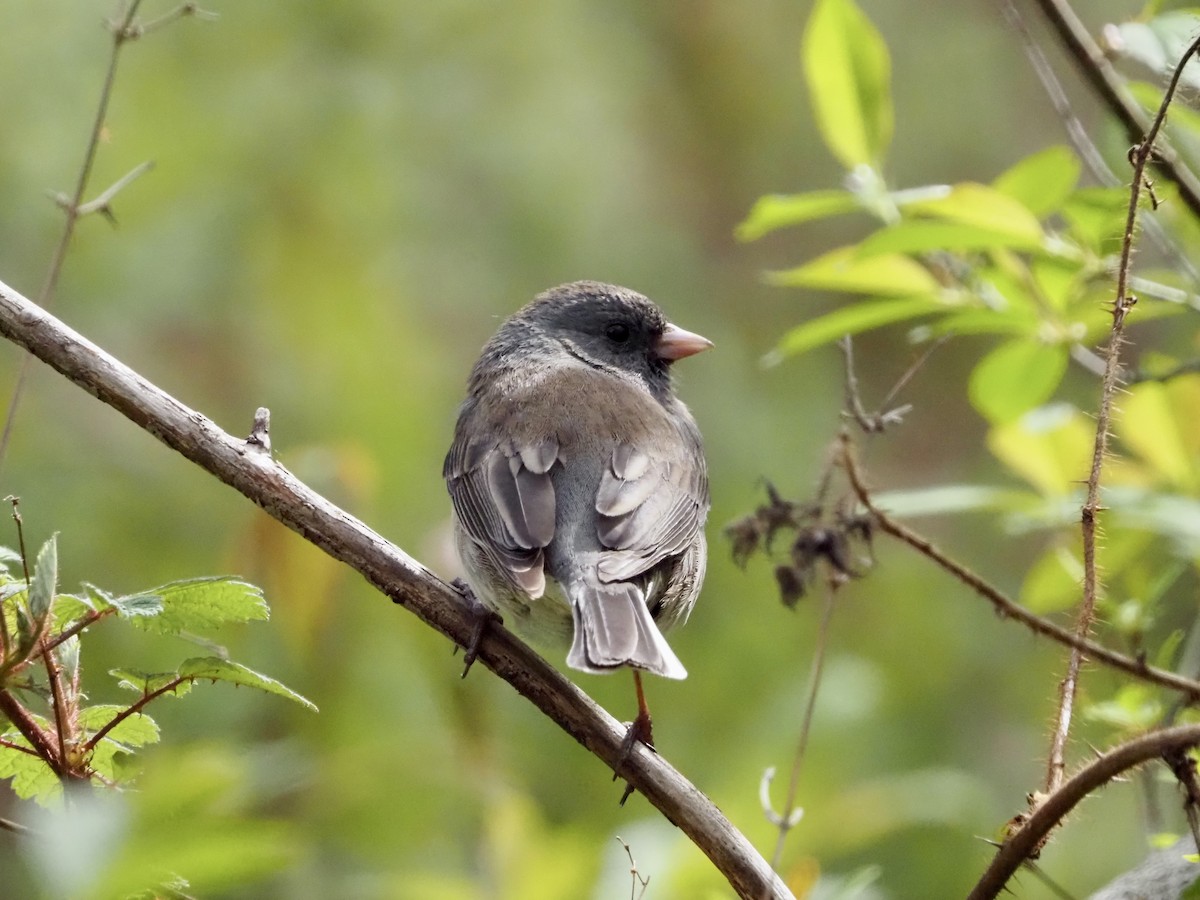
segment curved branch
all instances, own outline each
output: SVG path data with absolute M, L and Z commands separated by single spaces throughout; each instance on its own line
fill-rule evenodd
M 1087 655 L 1089 659 L 1126 673 L 1144 681 L 1180 692 L 1189 705 L 1200 700 L 1200 682 L 1148 664 L 1144 659 L 1132 657 L 1111 649 L 1088 637 L 1082 637 L 1025 608 L 976 573 L 939 550 L 931 541 L 892 518 L 874 502 L 853 451 L 853 444 L 847 433 L 842 432 L 840 461 L 846 472 L 849 483 L 857 498 L 882 531 L 898 539 L 929 559 L 992 604 L 998 616 L 1018 621 L 1035 633 L 1049 638 L 1069 648 L 1075 648 Z
M 255 446 L 230 435 L 76 333 L 0 281 L 0 332 L 194 463 L 242 493 L 275 518 L 336 559 L 354 568 L 370 583 L 456 643 L 466 647 L 475 621 L 460 595 L 406 553 L 315 492 Z M 620 767 L 620 774 L 699 846 L 742 897 L 791 898 L 791 893 L 739 831 L 720 812 L 711 801 L 661 757 L 640 745 L 620 764 L 625 729 L 569 680 L 502 628 L 489 629 L 477 657 L 610 768 Z
M 1140 144 L 1151 127 L 1151 120 L 1128 91 L 1122 78 L 1116 71 L 1092 36 L 1066 0 L 1036 0 L 1036 4 L 1078 66 L 1086 80 L 1120 122 L 1131 142 Z M 1160 143 L 1156 148 L 1155 163 L 1177 187 L 1181 198 L 1195 216 L 1200 217 L 1200 181 L 1172 149 Z
M 1010 835 L 1001 846 L 991 864 L 968 896 L 968 900 L 991 900 L 1003 889 L 1007 881 L 1030 856 L 1053 828 L 1057 826 L 1084 797 L 1128 769 L 1165 755 L 1200 745 L 1200 725 L 1192 724 L 1151 733 L 1122 744 L 1102 755 L 1068 780 L 1056 791 L 1048 795 L 1028 817 L 1019 829 Z

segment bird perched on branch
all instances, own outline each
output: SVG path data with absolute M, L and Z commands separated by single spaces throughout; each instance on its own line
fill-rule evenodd
M 626 667 L 633 669 L 640 708 L 626 744 L 652 738 L 639 672 L 680 679 L 687 673 L 661 632 L 687 619 L 700 590 L 706 563 L 705 520 L 711 505 L 701 435 L 688 409 L 673 395 L 670 364 L 711 347 L 711 341 L 671 324 L 649 298 L 622 287 L 583 280 L 548 290 L 508 319 L 486 345 L 472 372 L 443 472 L 454 507 L 457 548 L 470 585 L 479 600 L 517 634 L 542 647 L 568 648 L 567 665 L 584 672 L 605 673 Z

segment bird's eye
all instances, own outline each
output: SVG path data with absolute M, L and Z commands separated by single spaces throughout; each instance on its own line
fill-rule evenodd
M 622 344 L 629 340 L 630 334 L 630 329 L 627 324 L 618 322 L 608 324 L 605 330 L 606 337 L 615 343 Z

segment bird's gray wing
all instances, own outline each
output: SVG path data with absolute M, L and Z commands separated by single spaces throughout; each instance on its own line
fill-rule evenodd
M 653 568 L 665 559 L 684 553 L 701 532 L 709 507 L 708 481 L 699 433 L 689 420 L 680 431 L 684 447 L 669 454 L 631 443 L 619 443 L 602 475 L 595 504 L 598 515 L 597 533 L 601 543 L 611 551 L 602 554 L 598 573 L 602 583 L 627 580 Z
M 443 472 L 459 524 L 495 564 L 495 568 L 515 586 L 532 598 L 540 598 L 545 588 L 543 549 L 553 540 L 555 525 L 555 493 L 550 471 L 558 459 L 559 443 L 553 436 L 535 443 L 519 444 L 511 439 L 467 440 L 461 427 L 446 457 Z

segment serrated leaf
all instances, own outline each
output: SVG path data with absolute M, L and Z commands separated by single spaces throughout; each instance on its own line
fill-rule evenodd
M 940 289 L 939 283 L 923 266 L 901 254 L 874 255 L 864 258 L 855 245 L 830 251 L 799 267 L 766 274 L 766 281 L 774 285 L 900 297 L 937 294 Z
M 1009 422 L 1048 400 L 1059 385 L 1067 366 L 1068 351 L 1065 346 L 1044 344 L 1032 339 L 1018 338 L 1001 345 L 989 353 L 976 365 L 969 378 L 968 393 L 972 405 L 988 420 L 995 423 Z
M 74 682 L 79 673 L 79 669 L 81 642 L 77 634 L 60 643 L 54 650 L 67 681 Z
M 761 197 L 756 201 L 746 219 L 735 227 L 735 237 L 741 241 L 753 241 L 775 230 L 809 221 L 850 212 L 862 208 L 857 196 L 845 191 L 825 190 L 792 195 L 769 195 Z
M 179 677 L 180 672 L 168 672 L 152 673 L 130 668 L 111 669 L 108 673 L 118 679 L 119 686 L 142 695 L 153 693 L 162 689 Z M 174 689 L 164 694 L 168 696 L 183 696 L 191 690 L 192 682 L 185 680 L 177 685 Z
M 776 347 L 764 360 L 764 364 L 775 365 L 785 358 L 805 352 L 815 347 L 838 340 L 845 335 L 851 335 L 882 326 L 945 311 L 945 305 L 926 298 L 909 298 L 858 302 L 804 323 L 787 332 Z
M 142 712 L 137 712 L 125 718 L 106 735 L 106 739 L 130 746 L 140 746 L 157 742 L 160 736 L 160 731 L 156 722 L 149 716 Z M 125 711 L 126 707 L 110 704 L 101 704 L 83 708 L 80 712 L 80 725 L 91 734 L 97 733 L 111 721 Z
M 814 114 L 825 143 L 837 159 L 848 169 L 864 166 L 879 167 L 890 143 L 894 117 L 890 89 L 890 60 L 886 44 L 871 22 L 851 0 L 818 0 L 807 23 L 802 40 L 802 62 Z
M 260 588 L 234 577 L 224 576 L 192 579 L 169 583 L 136 595 L 113 599 L 113 605 L 128 611 L 121 614 L 131 616 L 131 622 L 145 629 L 165 633 L 209 630 L 225 624 L 268 619 L 269 610 Z M 155 598 L 162 609 L 156 614 L 152 612 Z
M 39 757 L 7 746 L 0 746 L 0 779 L 9 779 L 14 792 L 22 799 L 32 799 L 44 806 L 48 805 L 61 795 L 62 788 L 59 778 Z M 6 741 L 17 746 L 31 749 L 31 744 L 18 732 L 14 730 L 0 735 Z
M 1075 187 L 1081 171 L 1081 163 L 1073 151 L 1066 146 L 1052 146 L 1023 159 L 995 179 L 992 186 L 996 191 L 1020 203 L 1037 217 L 1042 218 L 1058 210 L 1065 202 Z
M 180 667 L 179 674 L 186 677 L 224 681 L 257 689 L 292 700 L 316 712 L 317 708 L 313 703 L 276 680 L 248 668 L 236 662 L 215 657 L 187 659 Z
M 57 537 L 53 535 L 42 547 L 38 554 L 29 588 L 29 604 L 30 614 L 37 623 L 45 622 L 52 605 L 58 576 L 57 567 Z

